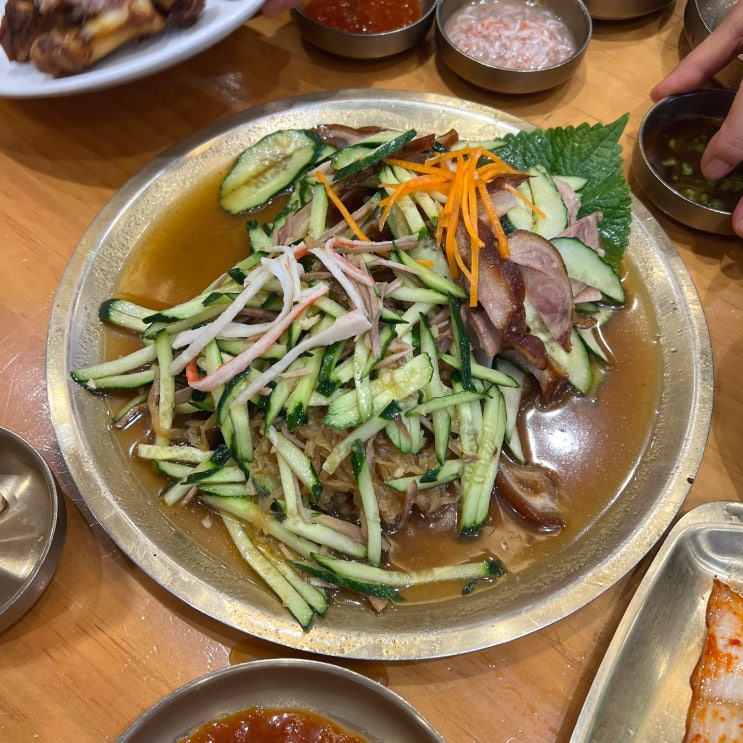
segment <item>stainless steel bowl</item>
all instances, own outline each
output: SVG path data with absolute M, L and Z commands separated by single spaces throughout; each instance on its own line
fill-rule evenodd
M 414 46 L 425 37 L 433 23 L 436 5 L 436 0 L 421 0 L 422 16 L 411 24 L 392 31 L 377 33 L 351 33 L 323 24 L 306 14 L 301 5 L 291 10 L 292 17 L 304 40 L 325 51 L 344 57 L 354 59 L 378 59 L 394 55 L 409 49 Z
M 673 4 L 674 0 L 583 0 L 594 20 L 627 20 L 644 16 L 661 10 Z
M 539 5 L 552 12 L 568 25 L 575 38 L 576 52 L 560 64 L 547 68 L 528 70 L 519 70 L 489 65 L 464 53 L 452 43 L 445 31 L 447 22 L 454 13 L 464 6 L 473 4 L 473 0 L 439 0 L 436 16 L 436 39 L 437 53 L 442 61 L 459 76 L 480 87 L 499 93 L 520 94 L 534 93 L 552 88 L 567 80 L 579 65 L 592 36 L 592 21 L 585 4 L 580 0 L 540 0 Z
M 732 104 L 735 92 L 722 88 L 702 90 L 666 98 L 654 105 L 647 113 L 641 123 L 632 162 L 632 171 L 641 189 L 654 204 L 669 216 L 690 227 L 707 232 L 723 235 L 733 235 L 731 213 L 703 205 L 687 198 L 669 185 L 653 167 L 647 145 L 649 138 L 656 129 L 678 118 L 700 116 L 724 117 Z
M 689 44 L 693 49 L 700 44 L 719 24 L 732 7 L 736 4 L 737 0 L 688 0 L 684 13 L 684 29 Z M 719 84 L 732 89 L 737 89 L 743 78 L 743 55 L 740 55 L 716 74 L 714 78 Z
M 0 427 L 0 633 L 17 622 L 36 602 L 52 579 L 60 560 L 66 533 L 66 507 L 49 467 L 41 456 L 25 439 L 6 429 Z
M 370 743 L 444 743 L 443 737 L 404 699 L 380 684 L 353 671 L 321 661 L 285 658 L 281 659 L 252 661 L 216 671 L 193 681 L 171 693 L 146 712 L 122 734 L 116 743 L 172 743 L 185 737 L 195 728 L 207 722 L 255 707 L 302 710 L 321 715 L 364 737 Z

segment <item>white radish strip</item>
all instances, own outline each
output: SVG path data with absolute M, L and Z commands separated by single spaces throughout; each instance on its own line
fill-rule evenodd
M 207 325 L 202 327 L 192 340 L 185 350 L 174 359 L 169 366 L 170 373 L 175 375 L 181 372 L 191 360 L 197 356 L 210 341 L 217 337 L 222 328 L 232 321 L 250 299 L 258 293 L 271 277 L 270 272 L 258 267 L 251 275 L 248 284 L 224 312 Z M 181 347 L 182 344 L 178 335 L 174 342 L 174 347 Z
M 366 315 L 365 305 L 362 298 L 357 288 L 351 280 L 345 274 L 336 256 L 328 252 L 323 248 L 319 248 L 309 251 L 318 258 L 340 284 L 355 307 Z
M 333 241 L 331 239 L 326 243 L 325 248 L 329 254 L 336 260 L 341 268 L 349 277 L 354 279 L 369 286 L 374 286 L 375 282 L 373 278 L 367 271 L 363 270 L 355 264 L 339 254 L 334 250 L 332 245 Z
M 275 322 L 272 328 L 250 347 L 241 353 L 220 366 L 216 371 L 198 380 L 190 382 L 190 386 L 201 391 L 210 391 L 225 383 L 244 370 L 257 358 L 264 354 L 289 326 L 309 306 L 322 296 L 328 293 L 329 289 L 328 285 L 318 285 L 306 293 L 303 297 L 302 302 L 295 305 L 289 313 L 279 322 Z
M 370 322 L 360 311 L 354 310 L 339 318 L 328 328 L 304 339 L 279 360 L 260 375 L 234 399 L 233 405 L 240 405 L 255 395 L 277 376 L 283 372 L 294 360 L 312 348 L 330 345 L 335 342 L 355 336 L 366 331 L 370 328 Z

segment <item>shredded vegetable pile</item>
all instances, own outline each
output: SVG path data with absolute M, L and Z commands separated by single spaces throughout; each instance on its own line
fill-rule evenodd
M 330 593 L 341 588 L 367 597 L 377 612 L 402 599 L 410 586 L 441 581 L 460 583 L 463 595 L 506 574 L 506 567 L 495 554 L 478 561 L 403 572 L 389 561 L 395 534 L 416 512 L 450 525 L 464 539 L 476 539 L 500 505 L 529 528 L 552 534 L 564 526 L 558 477 L 530 461 L 519 434 L 519 411 L 535 395 L 552 404 L 567 392 L 590 395 L 609 358 L 599 329 L 626 300 L 616 267 L 604 256 L 597 208 L 581 215 L 581 190 L 595 188 L 588 177 L 572 173 L 551 174 L 539 162 L 517 169 L 496 154 L 516 145 L 508 138 L 479 143 L 460 142 L 456 131 L 441 135 L 331 127 L 275 132 L 244 151 L 222 183 L 219 202 L 226 211 L 245 216 L 250 242 L 245 258 L 187 302 L 157 310 L 114 297 L 101 307 L 101 319 L 140 336 L 141 348 L 125 356 L 74 370 L 71 377 L 89 391 L 131 390 L 131 400 L 113 416 L 119 427 L 145 415 L 151 435 L 136 452 L 169 479 L 160 497 L 166 509 L 196 501 L 219 516 L 240 554 L 305 629 L 328 610 Z M 270 224 L 260 220 L 262 210 L 280 200 L 284 204 Z
M 464 148 L 434 156 L 421 165 L 411 162 L 389 159 L 388 164 L 421 174 L 394 187 L 393 193 L 380 203 L 383 207 L 382 224 L 397 201 L 407 194 L 426 192 L 444 196 L 445 202 L 437 221 L 435 238 L 437 245 L 443 246 L 448 262 L 450 274 L 456 279 L 462 272 L 467 278 L 470 286 L 470 306 L 477 306 L 478 265 L 478 251 L 485 245 L 479 233 L 478 223 L 480 208 L 485 212 L 489 226 L 496 235 L 501 256 L 507 258 L 509 254 L 507 239 L 494 205 L 487 191 L 488 184 L 497 178 L 518 173 L 513 168 L 502 161 L 496 155 L 480 147 Z M 469 236 L 472 255 L 469 264 L 465 264 L 456 237 L 460 219 Z M 536 214 L 543 216 L 539 210 L 511 185 L 505 182 L 504 189 L 524 200 Z M 487 162 L 481 164 L 483 157 Z

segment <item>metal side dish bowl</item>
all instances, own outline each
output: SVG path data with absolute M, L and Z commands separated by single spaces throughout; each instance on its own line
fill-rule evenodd
M 733 235 L 732 212 L 737 201 L 743 193 L 743 172 L 737 168 L 724 178 L 716 182 L 705 179 L 699 167 L 701 154 L 709 138 L 719 126 L 731 107 L 734 96 L 733 91 L 721 88 L 701 90 L 664 99 L 650 109 L 641 122 L 632 163 L 633 174 L 646 197 L 666 214 L 684 225 L 706 232 L 723 235 Z
M 582 0 L 541 0 L 537 5 L 516 0 L 474 2 L 470 0 L 440 0 L 436 13 L 436 45 L 438 58 L 460 77 L 477 86 L 494 92 L 512 94 L 528 94 L 548 90 L 568 80 L 579 66 L 592 35 L 592 19 Z M 497 27 L 508 29 L 501 38 L 490 36 L 494 16 L 502 21 Z M 520 11 L 526 14 L 522 20 L 518 18 Z
M 322 22 L 313 8 L 313 4 L 322 0 L 313 0 L 313 2 L 305 3 L 291 10 L 293 20 L 305 41 L 325 51 L 342 57 L 361 60 L 370 60 L 388 57 L 405 51 L 413 47 L 425 37 L 433 23 L 436 5 L 435 0 L 420 0 L 420 15 L 410 22 L 390 30 L 378 31 L 352 31 L 347 29 L 353 27 L 352 19 L 346 11 L 341 20 L 344 27 L 333 25 L 329 22 Z M 360 18 L 357 23 L 365 27 L 365 22 Z M 403 8 L 402 4 L 397 4 L 397 8 Z

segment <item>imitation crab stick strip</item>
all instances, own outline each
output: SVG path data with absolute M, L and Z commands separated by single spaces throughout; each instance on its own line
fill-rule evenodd
M 193 382 L 198 381 L 199 377 L 197 359 L 193 358 L 186 364 L 185 371 L 187 381 L 190 385 L 192 381 Z
M 279 360 L 260 375 L 235 397 L 233 405 L 239 405 L 245 402 L 259 392 L 271 381 L 282 372 L 297 358 L 313 348 L 328 346 L 336 342 L 359 335 L 370 329 L 372 323 L 358 310 L 353 310 L 336 319 L 330 327 L 313 335 L 308 336 L 289 351 Z
M 326 250 L 339 264 L 344 272 L 356 280 L 369 286 L 375 286 L 375 279 L 366 271 L 335 251 L 334 247 L 335 239 L 329 239 L 325 245 Z
M 231 304 L 215 321 L 199 329 L 193 335 L 189 334 L 188 346 L 173 360 L 169 367 L 170 374 L 179 374 L 191 359 L 195 358 L 209 341 L 216 337 L 221 329 L 235 318 L 249 300 L 255 296 L 271 278 L 271 274 L 267 270 L 259 268 L 253 274 L 250 281 L 239 295 L 235 298 Z M 176 337 L 176 343 L 180 346 L 184 342 Z
M 268 263 L 264 260 L 256 270 L 252 272 L 243 290 L 219 316 L 216 320 L 203 326 L 181 332 L 174 340 L 174 348 L 187 347 L 174 359 L 169 368 L 172 374 L 179 374 L 191 359 L 196 358 L 206 345 L 221 333 L 252 298 L 256 296 L 272 276 L 277 276 L 278 267 L 297 275 L 297 261 L 306 255 L 307 247 L 302 243 L 296 246 L 276 246 L 284 254 L 273 259 Z M 294 285 L 299 286 L 298 274 Z
M 357 287 L 354 283 L 344 272 L 339 260 L 340 256 L 323 248 L 318 248 L 311 251 L 328 270 L 338 282 L 346 293 L 348 297 L 355 307 L 366 314 L 364 302 L 362 297 Z
M 278 322 L 256 342 L 247 349 L 220 366 L 216 371 L 194 382 L 189 382 L 190 386 L 201 391 L 210 391 L 225 383 L 246 369 L 256 358 L 260 357 L 303 312 L 320 297 L 328 293 L 329 289 L 328 285 L 318 285 L 306 293 L 303 297 L 282 320 Z

